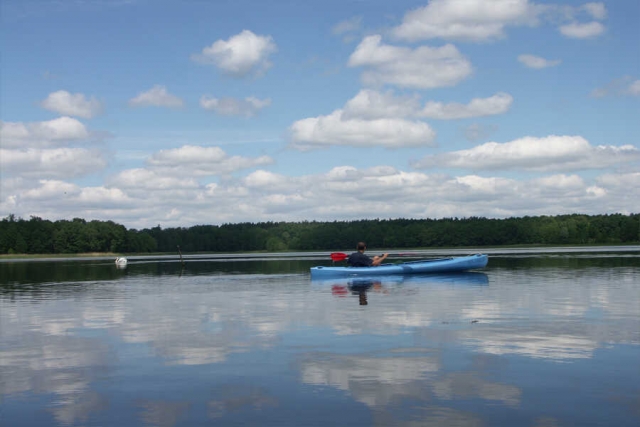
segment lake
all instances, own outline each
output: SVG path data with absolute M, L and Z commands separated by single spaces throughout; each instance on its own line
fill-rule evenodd
M 309 267 L 332 264 L 327 253 L 201 255 L 184 257 L 184 267 L 176 256 L 130 258 L 126 268 L 117 268 L 113 258 L 80 258 L 0 261 L 0 425 L 5 426 L 358 426 L 640 426 L 640 246 L 622 247 L 483 249 L 491 257 L 485 270 L 460 274 L 407 276 L 366 281 L 347 279 L 310 281 Z M 427 250 L 390 258 L 392 263 L 419 256 L 464 255 L 472 250 Z

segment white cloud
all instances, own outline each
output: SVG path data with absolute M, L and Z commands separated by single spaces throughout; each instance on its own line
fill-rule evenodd
M 437 38 L 478 42 L 489 41 L 506 37 L 506 28 L 510 26 L 536 26 L 542 21 L 558 24 L 563 23 L 559 30 L 566 36 L 576 38 L 585 38 L 598 36 L 604 32 L 604 26 L 598 22 L 607 18 L 607 10 L 603 3 L 590 2 L 577 7 L 562 5 L 535 3 L 525 0 L 494 0 L 490 1 L 480 0 L 430 0 L 428 4 L 410 11 L 405 14 L 402 24 L 392 30 L 392 35 L 399 39 L 413 42 Z M 595 21 L 587 23 L 577 22 L 579 15 L 586 15 Z
M 102 106 L 100 102 L 93 97 L 87 99 L 84 94 L 78 93 L 74 94 L 61 90 L 52 93 L 44 100 L 39 104 L 45 109 L 56 112 L 62 115 L 75 116 L 83 118 L 91 118 L 99 114 L 102 110 Z
M 579 39 L 590 38 L 596 37 L 604 33 L 605 29 L 604 25 L 597 21 L 593 21 L 588 23 L 578 23 L 576 22 L 568 24 L 562 25 L 559 28 L 560 32 L 567 37 Z
M 173 172 L 180 175 L 176 176 L 208 176 L 229 174 L 244 169 L 248 169 L 273 163 L 273 159 L 268 156 L 263 156 L 252 158 L 237 156 L 228 156 L 223 150 L 218 147 L 206 147 L 200 146 L 186 145 L 179 148 L 162 150 L 152 155 L 147 161 L 148 165 L 156 170 L 161 170 L 165 173 Z
M 384 93 L 369 89 L 363 89 L 353 98 L 348 101 L 345 105 L 343 113 L 343 119 L 359 118 L 364 119 L 393 118 L 409 117 L 415 115 L 416 111 L 420 108 L 418 95 L 408 96 L 395 96 L 393 91 L 389 90 Z
M 191 177 L 168 175 L 161 172 L 159 173 L 152 170 L 140 168 L 123 170 L 108 180 L 109 187 L 118 187 L 127 190 L 147 191 L 160 190 L 162 191 L 175 190 L 197 189 L 199 185 L 196 180 Z
M 424 89 L 453 86 L 468 77 L 472 72 L 472 65 L 453 45 L 449 44 L 439 47 L 420 46 L 414 49 L 381 44 L 381 35 L 375 35 L 364 38 L 351 55 L 347 64 L 351 67 L 367 67 L 361 76 L 364 84 L 376 86 L 386 84 L 396 85 L 402 87 Z
M 393 36 L 405 40 L 414 41 L 438 38 L 454 40 L 483 41 L 504 37 L 504 28 L 509 25 L 515 25 L 535 24 L 538 11 L 528 0 L 494 0 L 490 1 L 480 0 L 431 0 L 427 5 L 408 12 L 405 16 L 401 25 L 393 29 Z
M 447 120 L 503 114 L 508 111 L 513 101 L 513 97 L 506 93 L 499 93 L 487 98 L 474 98 L 467 104 L 452 103 L 446 104 L 439 102 L 429 101 L 421 108 L 418 95 L 406 96 L 397 96 L 390 90 L 383 93 L 369 89 L 363 89 L 345 104 L 342 120 L 356 119 L 406 118 L 408 117 Z
M 384 118 L 368 120 L 352 118 L 343 118 L 343 110 L 337 110 L 328 115 L 299 120 L 292 124 L 289 130 L 293 147 L 303 149 L 317 148 L 326 146 L 339 145 L 366 147 L 382 146 L 388 148 L 395 148 L 415 146 L 430 146 L 434 144 L 435 133 L 427 123 L 396 118 Z
M 591 2 L 592 3 L 587 3 L 582 6 L 592 18 L 599 20 L 604 20 L 607 16 L 607 11 L 605 6 L 603 3 L 599 3 Z
M 587 140 L 579 136 L 550 136 L 542 138 L 527 137 L 505 143 L 489 142 L 478 146 L 471 149 L 427 156 L 412 165 L 417 168 L 429 168 L 440 167 L 461 168 L 473 170 L 514 170 L 546 171 L 596 169 L 612 167 L 640 159 L 640 150 L 631 145 L 615 146 L 591 146 Z
M 48 121 L 26 123 L 20 122 L 0 122 L 0 140 L 3 147 L 8 148 L 46 147 L 59 144 L 87 139 L 91 135 L 84 125 L 75 118 L 67 117 L 62 117 Z
M 556 66 L 560 64 L 562 60 L 548 60 L 544 58 L 528 54 L 523 54 L 518 56 L 518 61 L 530 68 L 541 69 Z
M 77 185 L 59 180 L 46 180 L 38 180 L 38 186 L 30 189 L 22 194 L 22 198 L 43 201 L 55 200 L 57 198 L 72 196 L 77 195 L 81 192 L 81 188 Z
M 627 95 L 636 96 L 640 96 L 640 80 L 627 76 L 623 77 L 614 79 L 602 87 L 594 89 L 591 93 L 592 98 L 593 97 L 599 98 L 607 96 L 623 96 Z
M 68 178 L 86 175 L 104 169 L 107 163 L 102 153 L 98 151 L 81 148 L 59 148 L 45 149 L 30 148 L 26 149 L 0 149 L 0 165 L 3 173 L 29 178 Z
M 435 146 L 435 131 L 426 123 L 419 120 L 407 120 L 411 118 L 429 118 L 448 120 L 502 114 L 509 110 L 513 100 L 511 94 L 499 93 L 487 98 L 474 98 L 467 104 L 451 103 L 447 104 L 431 101 L 420 107 L 418 95 L 406 96 L 396 96 L 393 91 L 380 92 L 369 89 L 364 89 L 347 102 L 343 110 L 339 109 L 328 115 L 302 119 L 292 124 L 289 130 L 293 147 L 303 150 L 335 145 L 368 147 L 379 146 L 390 148 L 425 146 Z
M 352 18 L 338 23 L 332 29 L 332 34 L 342 37 L 343 42 L 348 43 L 354 41 L 357 37 L 362 31 L 362 16 L 356 16 Z
M 129 100 L 129 105 L 134 107 L 145 106 L 167 107 L 172 108 L 181 108 L 184 104 L 182 99 L 169 93 L 168 92 L 165 86 L 160 85 L 156 85 L 149 90 L 141 93 L 137 96 Z
M 640 189 L 640 172 L 630 172 L 632 173 L 612 174 L 606 174 L 601 176 L 596 179 L 601 185 L 609 187 L 613 186 L 614 187 L 622 189 L 627 188 L 631 189 L 632 191 L 636 191 Z
M 23 193 L 21 197 L 26 200 L 44 202 L 49 202 L 64 198 L 69 202 L 75 203 L 78 207 L 82 206 L 85 207 L 93 205 L 98 206 L 115 203 L 119 204 L 132 202 L 121 189 L 100 187 L 81 187 L 75 184 L 53 179 L 49 180 L 38 180 L 38 186 Z
M 201 53 L 192 55 L 193 60 L 204 63 L 211 63 L 228 75 L 239 77 L 243 77 L 253 73 L 260 75 L 270 68 L 272 64 L 269 60 L 269 56 L 277 51 L 277 47 L 271 36 L 259 36 L 248 30 L 243 30 L 242 32 L 229 38 L 228 40 L 218 40 L 210 46 L 204 48 Z
M 465 118 L 478 117 L 502 114 L 509 110 L 513 101 L 513 97 L 506 93 L 499 93 L 488 98 L 474 98 L 467 105 L 456 103 L 444 104 L 440 102 L 428 102 L 418 114 L 418 116 L 443 120 L 460 119 Z
M 253 188 L 265 188 L 267 187 L 272 189 L 278 186 L 281 190 L 284 187 L 288 187 L 287 183 L 289 180 L 285 176 L 278 174 L 262 170 L 258 170 L 253 172 L 243 179 L 244 184 L 248 187 Z
M 84 187 L 68 183 L 47 184 L 16 180 L 1 182 L 0 211 L 26 217 L 33 214 L 49 218 L 82 217 L 113 220 L 135 228 L 149 227 L 160 223 L 165 227 L 232 222 L 325 220 L 375 218 L 431 218 L 475 216 L 500 217 L 571 213 L 601 214 L 605 205 L 608 212 L 640 212 L 640 186 L 637 172 L 604 175 L 592 179 L 564 173 L 527 179 L 473 175 L 450 176 L 442 173 L 407 172 L 383 165 L 361 169 L 343 164 L 317 175 L 288 176 L 259 169 L 244 177 L 224 179 L 214 183 L 199 182 L 197 174 L 183 175 L 188 169 L 170 171 L 150 167 L 124 171 L 108 180 L 107 185 L 99 187 Z
M 201 107 L 208 110 L 212 110 L 221 115 L 234 116 L 240 116 L 251 117 L 256 115 L 262 109 L 271 105 L 271 99 L 265 99 L 261 100 L 254 97 L 248 97 L 244 99 L 228 98 L 219 99 L 205 96 L 203 96 L 200 101 Z
M 362 16 L 356 16 L 346 20 L 342 21 L 335 25 L 332 29 L 332 33 L 336 35 L 344 35 L 342 34 L 358 31 L 362 28 Z

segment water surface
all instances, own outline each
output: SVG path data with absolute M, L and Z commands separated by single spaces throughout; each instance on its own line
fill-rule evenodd
M 340 279 L 311 282 L 308 271 L 310 266 L 331 264 L 327 254 L 277 254 L 186 257 L 184 267 L 176 257 L 132 257 L 126 269 L 117 269 L 112 259 L 74 259 L 0 262 L 0 426 L 188 426 L 213 425 L 317 426 L 336 425 L 361 426 L 640 426 L 640 247 L 608 248 L 489 250 L 489 267 L 479 272 L 451 275 L 388 277 L 371 281 Z M 449 255 L 443 251 L 423 251 L 417 255 Z

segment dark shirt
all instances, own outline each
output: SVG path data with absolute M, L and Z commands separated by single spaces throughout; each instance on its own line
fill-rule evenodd
M 347 262 L 350 266 L 355 267 L 369 267 L 373 264 L 373 260 L 362 252 L 354 252 L 348 257 Z

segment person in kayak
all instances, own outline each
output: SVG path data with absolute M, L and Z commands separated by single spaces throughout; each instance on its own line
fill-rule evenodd
M 353 267 L 365 267 L 378 266 L 388 257 L 388 253 L 386 253 L 381 256 L 375 256 L 372 258 L 364 254 L 367 245 L 363 242 L 359 242 L 357 245 L 357 252 L 352 253 L 347 259 L 347 264 Z

